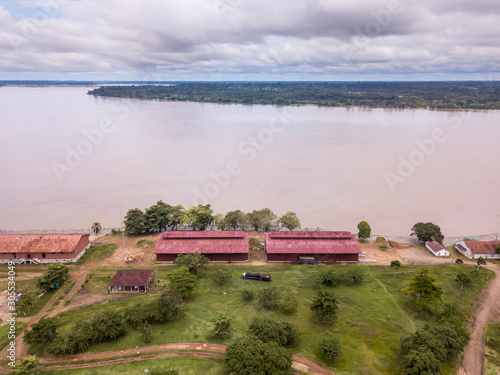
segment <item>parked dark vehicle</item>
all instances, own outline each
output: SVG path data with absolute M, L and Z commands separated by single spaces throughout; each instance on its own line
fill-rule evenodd
M 318 264 L 318 261 L 313 257 L 299 257 L 299 264 Z
M 254 273 L 243 272 L 241 277 L 244 279 L 247 279 L 265 281 L 270 282 L 271 280 L 271 276 L 266 274 Z

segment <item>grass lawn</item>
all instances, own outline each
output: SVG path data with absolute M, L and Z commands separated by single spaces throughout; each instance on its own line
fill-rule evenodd
M 146 368 L 150 371 L 155 370 L 176 370 L 183 375 L 220 375 L 223 371 L 223 363 L 222 359 L 186 357 L 173 357 L 133 362 L 81 369 L 70 370 L 50 371 L 44 372 L 45 375 L 58 375 L 62 374 L 75 375 L 100 375 L 145 374 Z
M 485 358 L 484 375 L 496 375 L 500 373 L 500 321 L 495 323 L 490 323 L 487 327 L 485 335 Z
M 12 340 L 8 337 L 9 332 L 10 328 L 10 324 L 8 324 L 1 327 L 0 328 L 0 350 L 4 349 Z M 26 328 L 27 324 L 23 322 L 17 321 L 15 325 L 15 331 L 16 337 L 20 333 Z
M 118 245 L 110 243 L 106 244 L 102 244 L 94 243 L 90 247 L 85 253 L 75 264 L 80 265 L 87 263 L 95 263 L 108 257 L 112 255 L 117 246 Z
M 332 325 L 319 324 L 311 317 L 310 304 L 315 295 L 314 274 L 319 267 L 333 267 L 324 265 L 316 266 L 282 265 L 264 266 L 240 266 L 232 265 L 233 277 L 225 286 L 217 286 L 211 278 L 209 269 L 199 273 L 200 283 L 196 293 L 188 302 L 189 310 L 185 316 L 177 321 L 154 326 L 151 342 L 147 345 L 142 341 L 141 334 L 130 326 L 126 335 L 119 340 L 96 345 L 90 349 L 94 352 L 108 351 L 140 346 L 179 342 L 209 342 L 228 345 L 236 338 L 245 334 L 252 318 L 259 316 L 296 323 L 302 332 L 301 342 L 290 348 L 292 352 L 325 362 L 317 348 L 319 339 L 332 335 L 338 337 L 342 345 L 342 356 L 336 364 L 326 364 L 337 374 L 397 374 L 399 362 L 399 339 L 403 333 L 410 332 L 436 320 L 436 315 L 416 311 L 407 297 L 401 293 L 401 289 L 409 285 L 411 278 L 423 267 L 413 266 L 402 266 L 395 279 L 393 270 L 386 266 L 361 266 L 365 277 L 361 285 L 333 287 L 340 303 L 339 319 Z M 482 268 L 474 278 L 474 285 L 461 292 L 459 283 L 454 281 L 457 267 L 447 265 L 428 267 L 438 279 L 437 283 L 444 291 L 444 302 L 454 303 L 469 316 L 473 310 L 479 293 L 493 276 L 493 272 Z M 297 313 L 286 315 L 279 311 L 259 311 L 255 306 L 255 302 L 243 302 L 241 292 L 244 288 L 252 288 L 256 293 L 270 285 L 292 290 L 299 302 Z M 106 309 L 120 312 L 127 306 L 137 301 L 154 298 L 154 293 L 69 311 L 59 314 L 63 331 L 67 329 L 77 320 L 88 319 L 97 311 Z M 232 317 L 233 335 L 225 340 L 209 338 L 210 328 L 209 320 L 219 312 L 225 312 Z M 274 278 L 271 283 L 243 279 L 239 277 L 242 271 L 268 273 Z M 157 277 L 162 280 L 172 267 L 158 267 Z M 460 269 L 469 271 L 476 268 L 464 265 Z M 340 270 L 358 266 L 333 266 Z M 443 374 L 449 374 L 454 369 L 452 364 Z M 39 348 L 35 347 L 30 350 L 40 356 Z

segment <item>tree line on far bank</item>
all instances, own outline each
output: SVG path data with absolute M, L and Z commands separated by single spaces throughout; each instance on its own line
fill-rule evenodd
M 247 213 L 240 210 L 230 211 L 224 215 L 220 214 L 215 214 L 210 204 L 190 207 L 185 207 L 181 205 L 172 206 L 160 200 L 155 204 L 150 207 L 143 210 L 136 208 L 128 210 L 124 218 L 124 222 L 125 230 L 128 234 L 135 235 L 143 233 L 156 232 L 167 230 L 177 230 L 185 226 L 194 230 L 204 230 L 208 228 L 215 228 L 221 230 L 243 230 L 268 231 L 272 228 L 278 225 L 282 226 L 290 230 L 300 228 L 300 221 L 295 213 L 289 211 L 279 218 L 270 208 L 265 208 Z

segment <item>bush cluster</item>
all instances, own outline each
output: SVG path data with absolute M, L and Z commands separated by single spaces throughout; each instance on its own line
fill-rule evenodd
M 271 342 L 275 342 L 282 346 L 287 346 L 299 340 L 301 333 L 297 325 L 286 322 L 279 322 L 266 318 L 257 317 L 253 319 L 249 326 L 247 333 L 248 335 L 252 335 L 256 337 L 261 341 L 265 343 Z
M 353 268 L 345 270 L 339 271 L 336 269 L 329 267 L 325 267 L 318 270 L 315 275 L 315 279 L 318 286 L 334 286 L 342 284 L 345 285 L 349 285 L 360 284 L 363 280 L 363 271 L 359 268 Z

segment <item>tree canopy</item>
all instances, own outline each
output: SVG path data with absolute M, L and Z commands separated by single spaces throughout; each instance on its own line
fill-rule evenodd
M 443 293 L 442 289 L 435 285 L 436 277 L 429 274 L 429 270 L 426 268 L 422 268 L 418 274 L 413 277 L 409 287 L 403 289 L 404 294 L 409 294 L 414 301 L 417 309 L 419 310 L 423 309 L 432 310 L 436 308 L 442 301 L 441 297 Z
M 175 264 L 186 267 L 192 274 L 196 275 L 199 269 L 205 264 L 209 262 L 209 259 L 205 256 L 196 251 L 196 252 L 192 253 L 180 254 L 175 258 Z
M 181 266 L 169 272 L 166 276 L 169 282 L 169 285 L 172 290 L 179 292 L 182 297 L 187 297 L 191 295 L 198 284 L 198 280 L 196 275 L 192 274 L 187 267 Z
M 275 226 L 275 222 L 277 217 L 269 208 L 265 208 L 260 210 L 255 210 L 248 214 L 249 224 L 257 231 L 269 231 L 274 224 Z
M 69 279 L 68 268 L 64 265 L 60 263 L 50 263 L 44 273 L 37 281 L 38 287 L 42 290 L 48 290 L 55 289 L 56 285 L 61 285 Z
M 365 221 L 361 221 L 358 225 L 357 227 L 358 229 L 358 237 L 361 239 L 366 239 L 370 237 L 371 235 L 371 228 L 369 224 Z
M 311 305 L 311 309 L 314 315 L 318 318 L 324 323 L 332 322 L 337 319 L 338 305 L 338 301 L 333 291 L 328 290 L 324 288 L 320 288 L 316 295 L 316 296 Z
M 138 208 L 134 208 L 129 210 L 128 211 L 124 218 L 124 222 L 125 230 L 128 234 L 135 235 L 142 233 L 145 229 L 146 218 L 144 212 Z
M 412 231 L 411 236 L 416 236 L 419 241 L 425 241 L 423 242 L 434 240 L 441 244 L 444 238 L 443 234 L 441 232 L 441 228 L 437 225 L 430 222 L 425 223 L 423 222 L 418 222 L 412 227 Z
M 286 213 L 278 219 L 278 224 L 286 228 L 291 231 L 295 229 L 300 229 L 301 224 L 300 221 L 295 212 L 288 211 L 287 213 Z
M 211 204 L 204 205 L 200 205 L 189 208 L 186 212 L 182 223 L 188 225 L 194 229 L 201 230 L 205 230 L 209 225 L 213 223 L 214 219 L 213 215 L 214 211 L 211 208 Z

